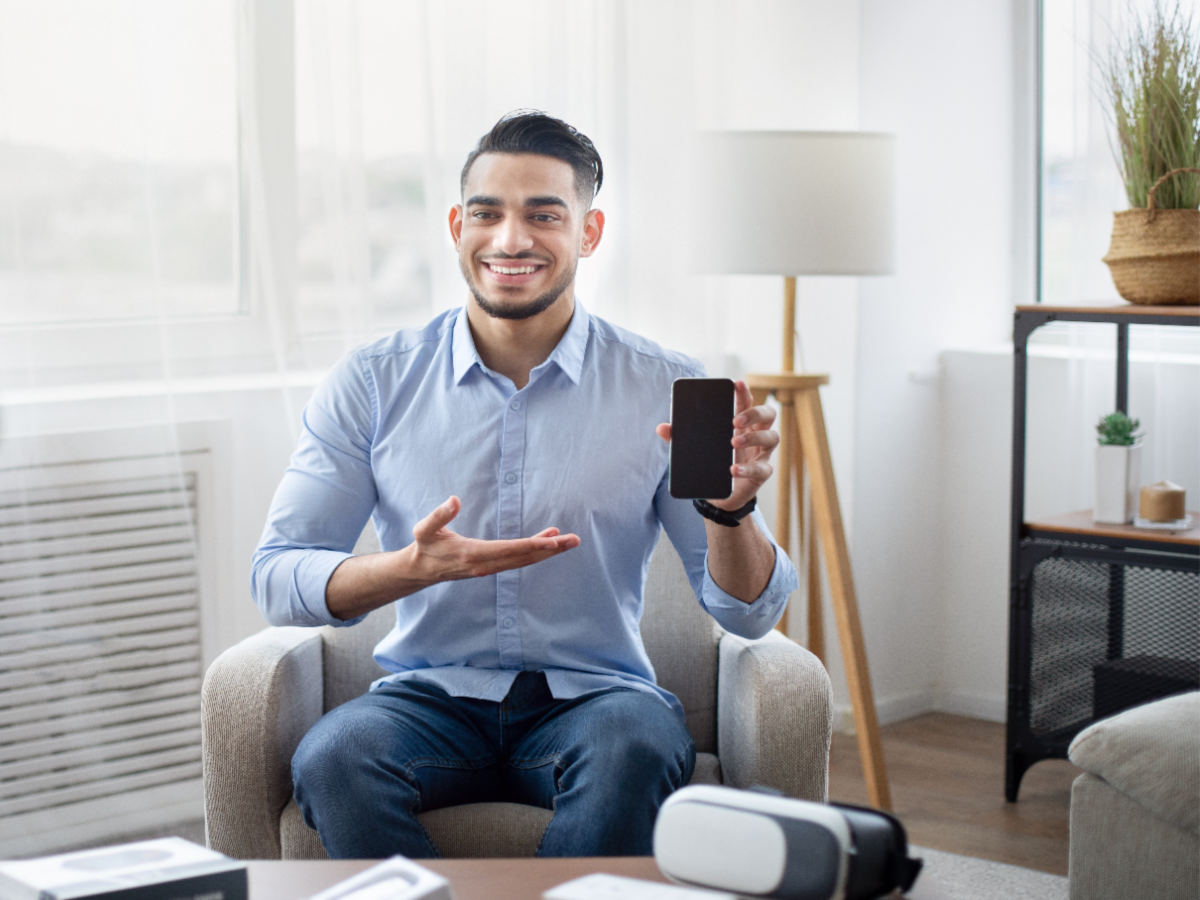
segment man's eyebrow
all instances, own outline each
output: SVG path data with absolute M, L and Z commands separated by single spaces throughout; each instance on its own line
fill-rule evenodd
M 546 196 L 531 197 L 525 200 L 524 207 L 529 208 L 544 206 L 560 206 L 565 208 L 569 208 L 566 202 L 561 198 L 552 195 Z
M 557 206 L 565 208 L 569 208 L 564 199 L 554 195 L 528 197 L 522 205 L 526 208 L 533 208 L 545 206 Z M 505 204 L 501 198 L 489 195 L 474 195 L 465 201 L 464 206 L 476 206 L 501 207 Z

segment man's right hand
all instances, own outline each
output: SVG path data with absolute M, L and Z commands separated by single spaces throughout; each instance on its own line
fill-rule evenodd
M 484 576 L 537 563 L 579 546 L 580 538 L 573 534 L 560 534 L 558 528 L 548 528 L 529 538 L 506 540 L 486 540 L 462 537 L 447 527 L 460 511 L 462 502 L 452 496 L 413 527 L 414 542 L 401 550 L 349 558 L 337 567 L 326 585 L 326 606 L 334 616 L 343 620 L 356 617 L 434 584 L 446 581 Z

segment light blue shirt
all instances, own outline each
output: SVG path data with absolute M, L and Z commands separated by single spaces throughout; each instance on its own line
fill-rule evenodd
M 752 604 L 743 603 L 718 587 L 707 570 L 705 524 L 690 502 L 668 495 L 668 448 L 654 427 L 668 420 L 672 380 L 704 374 L 700 364 L 590 315 L 577 303 L 569 328 L 548 360 L 533 370 L 524 389 L 482 364 L 463 310 L 445 312 L 423 328 L 407 329 L 347 354 L 319 386 L 304 411 L 302 436 L 276 495 L 252 566 L 251 593 L 271 625 L 353 625 L 332 616 L 325 602 L 326 585 L 371 516 L 384 552 L 411 544 L 413 526 L 453 494 L 461 498 L 462 510 L 449 527 L 461 535 L 485 539 L 525 538 L 551 526 L 580 537 L 581 546 L 530 567 L 431 586 L 395 602 L 397 625 L 375 649 L 374 658 L 390 674 L 374 684 L 410 678 L 435 685 L 452 695 L 500 701 L 521 670 L 544 671 L 553 696 L 563 700 L 617 685 L 653 693 L 679 711 L 677 698 L 658 686 L 638 631 L 648 562 L 662 526 L 678 551 L 700 604 L 727 630 L 748 638 L 762 637 L 775 625 L 798 579 L 787 555 L 776 548 L 776 563 L 767 588 Z M 760 513 L 753 513 L 760 529 L 769 534 Z

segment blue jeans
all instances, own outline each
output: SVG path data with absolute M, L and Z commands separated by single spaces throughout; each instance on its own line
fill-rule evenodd
M 412 681 L 385 685 L 329 712 L 305 735 L 292 760 L 294 795 L 308 825 L 316 829 L 332 858 L 384 858 L 397 853 L 413 858 L 437 857 L 439 852 L 415 816 L 422 811 L 469 803 L 507 801 L 554 810 L 537 852 L 539 856 L 611 856 L 651 854 L 653 823 L 664 798 L 691 779 L 695 758 L 694 743 L 681 716 L 652 695 L 630 689 L 611 689 L 568 700 L 553 699 L 541 672 L 521 672 L 501 703 L 451 696 L 436 687 Z

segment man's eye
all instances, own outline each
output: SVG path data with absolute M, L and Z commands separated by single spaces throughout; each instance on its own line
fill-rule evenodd
M 494 213 L 484 210 L 472 212 L 473 217 L 479 219 L 488 219 L 497 217 Z
M 551 222 L 556 221 L 556 217 L 551 214 L 537 214 L 532 217 L 535 221 L 544 222 Z

